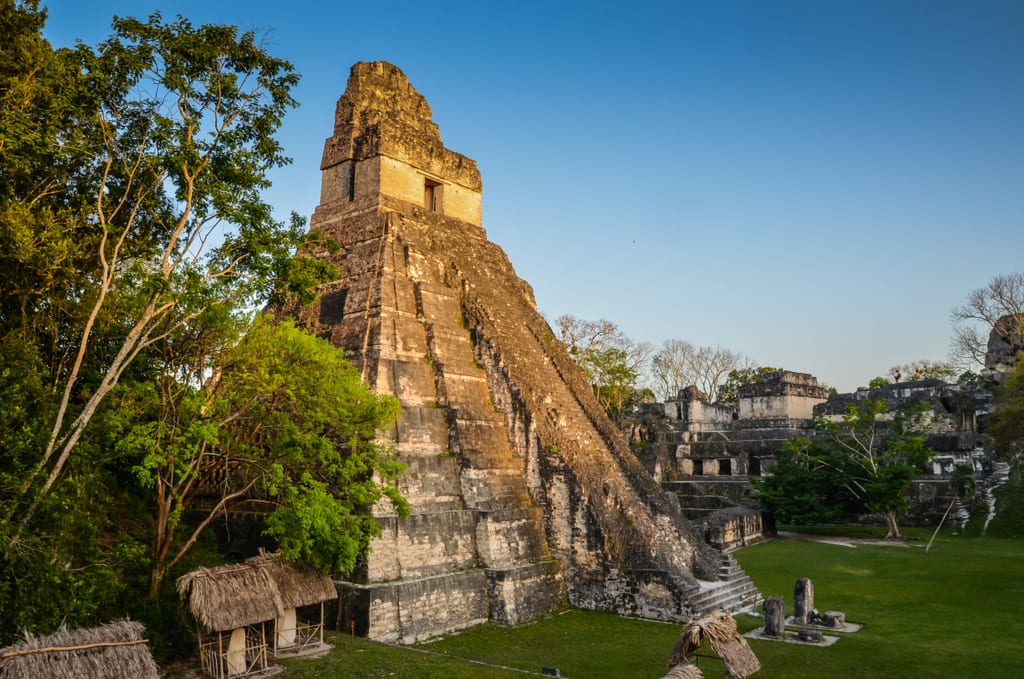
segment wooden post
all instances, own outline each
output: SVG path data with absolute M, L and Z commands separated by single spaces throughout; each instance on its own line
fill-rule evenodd
M 268 666 L 267 651 L 266 636 L 265 631 L 266 627 L 266 623 L 261 623 L 261 636 L 262 642 L 260 652 L 261 650 L 261 657 L 262 663 L 260 669 L 266 669 Z M 275 654 L 276 652 L 276 640 L 275 642 Z

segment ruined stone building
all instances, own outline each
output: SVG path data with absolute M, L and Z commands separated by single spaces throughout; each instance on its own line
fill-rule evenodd
M 737 405 L 707 402 L 695 387 L 682 390 L 676 399 L 645 406 L 643 425 L 634 429 L 631 439 L 645 467 L 665 488 L 679 497 L 685 515 L 697 524 L 708 540 L 719 547 L 730 548 L 756 542 L 764 538 L 760 513 L 749 508 L 750 478 L 764 475 L 774 460 L 776 450 L 790 437 L 809 433 L 813 423 L 813 408 L 826 400 L 829 391 L 811 375 L 786 370 L 764 376 L 759 382 L 739 386 Z
M 712 542 L 724 546 L 749 543 L 760 538 L 760 522 L 742 509 L 750 505 L 751 479 L 769 474 L 777 450 L 791 437 L 812 434 L 814 416 L 842 418 L 849 404 L 860 404 L 867 400 L 884 400 L 891 414 L 924 404 L 928 419 L 926 443 L 935 452 L 921 477 L 914 481 L 910 490 L 915 509 L 909 521 L 926 524 L 939 517 L 951 498 L 948 478 L 957 464 L 968 464 L 982 477 L 990 471 L 991 455 L 978 431 L 978 417 L 991 409 L 991 396 L 987 391 L 950 384 L 935 379 L 898 383 L 846 394 L 832 394 L 810 374 L 782 371 L 768 375 L 759 382 L 741 386 L 736 406 L 706 402 L 694 387 L 681 391 L 677 399 L 646 406 L 642 425 L 634 426 L 631 441 L 645 467 L 668 490 L 678 494 L 684 513 L 701 528 Z M 725 529 L 732 535 L 727 540 L 719 535 Z
M 596 402 L 589 386 L 537 310 L 530 285 L 518 278 L 503 251 L 488 240 L 481 219 L 481 178 L 474 161 L 445 148 L 426 101 L 395 66 L 385 63 L 356 63 L 337 107 L 334 131 L 323 149 L 321 200 L 310 226 L 336 240 L 343 250 L 330 258 L 340 269 L 339 279 L 324 286 L 312 308 L 290 310 L 307 326 L 345 351 L 374 390 L 396 395 L 402 405 L 398 423 L 388 434 L 398 458 L 408 466 L 398 486 L 411 505 L 411 516 L 402 519 L 377 509 L 383 536 L 374 540 L 362 568 L 341 585 L 344 622 L 354 620 L 358 632 L 380 640 L 412 642 L 488 621 L 511 624 L 532 620 L 567 605 L 667 620 L 683 620 L 698 612 L 751 599 L 757 593 L 733 561 L 703 543 L 682 515 L 677 502 L 648 475 Z

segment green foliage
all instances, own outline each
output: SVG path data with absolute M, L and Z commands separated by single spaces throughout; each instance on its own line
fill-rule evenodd
M 13 37 L 21 63 L 2 57 L 8 108 L 1 116 L 0 225 L 0 271 L 11 284 L 0 298 L 0 338 L 24 342 L 37 357 L 55 394 L 46 427 L 50 433 L 19 481 L 1 517 L 15 525 L 5 551 L 25 532 L 44 499 L 69 466 L 92 421 L 121 380 L 145 379 L 160 371 L 160 361 L 177 350 L 194 350 L 195 339 L 229 341 L 232 333 L 209 328 L 245 325 L 245 311 L 288 295 L 309 300 L 312 286 L 330 274 L 329 267 L 292 253 L 307 240 L 301 218 L 286 224 L 276 223 L 260 192 L 268 186 L 267 170 L 288 162 L 273 134 L 294 102 L 289 91 L 299 81 L 290 64 L 263 51 L 254 33 L 217 25 L 194 26 L 184 18 L 165 23 L 157 12 L 147 20 L 115 19 L 113 36 L 98 47 L 53 50 L 39 36 L 43 20 L 32 2 L 21 8 L 4 3 L 2 20 L 20 33 Z
M 717 390 L 716 399 L 717 401 L 735 406 L 738 401 L 738 393 L 741 386 L 752 384 L 763 384 L 769 377 L 783 372 L 783 368 L 767 367 L 745 367 L 731 370 Z
M 393 485 L 403 466 L 388 459 L 388 449 L 376 440 L 379 432 L 394 422 L 399 410 L 397 399 L 369 391 L 342 352 L 323 340 L 295 328 L 291 320 L 273 324 L 264 318 L 253 327 L 227 361 L 218 391 L 223 401 L 221 419 L 248 423 L 236 432 L 233 424 L 226 429 L 231 438 L 221 444 L 245 449 L 258 439 L 257 449 L 246 452 L 262 458 L 259 463 L 261 471 L 268 469 L 268 453 L 273 463 L 261 484 L 276 506 L 268 520 L 268 534 L 275 538 L 288 559 L 304 559 L 329 572 L 349 572 L 379 528 L 370 516 L 370 508 L 385 496 L 399 514 L 408 514 L 408 506 Z
M 564 314 L 558 319 L 559 337 L 565 344 L 570 356 L 587 378 L 600 405 L 613 420 L 618 420 L 627 415 L 644 399 L 644 393 L 636 387 L 640 373 L 650 351 L 650 344 L 633 342 L 613 323 L 605 319 L 597 321 L 588 321 Z
M 378 528 L 370 516 L 370 507 L 386 496 L 400 514 L 408 510 L 393 484 L 402 467 L 389 459 L 386 447 L 376 441 L 379 432 L 393 422 L 399 410 L 395 398 L 372 394 L 338 348 L 296 327 L 290 319 L 276 324 L 268 317 L 260 317 L 237 344 L 208 359 L 217 377 L 201 388 L 175 382 L 170 374 L 164 377 L 159 395 L 148 383 L 134 387 L 133 403 L 149 403 L 152 410 L 121 436 L 118 449 L 140 460 L 133 472 L 155 501 L 155 552 L 150 595 L 157 598 L 164 575 L 182 559 L 215 515 L 248 504 L 267 516 L 267 531 L 289 559 L 308 561 L 327 571 L 350 571 Z M 188 525 L 189 537 L 178 535 L 199 494 L 217 503 L 197 525 Z
M 757 495 L 766 511 L 778 521 L 800 523 L 827 520 L 853 512 L 878 514 L 885 519 L 891 538 L 899 537 L 898 516 L 907 510 L 909 502 L 906 496 L 911 480 L 920 474 L 931 453 L 919 429 L 924 413 L 918 410 L 897 414 L 890 419 L 885 402 L 869 400 L 860 405 L 851 404 L 840 422 L 818 417 L 815 421 L 816 432 L 812 438 L 798 437 L 788 442 L 772 470 L 772 475 L 757 485 Z M 801 502 L 793 502 L 790 495 L 801 498 Z
M 924 359 L 909 363 L 890 367 L 889 374 L 894 382 L 930 379 L 938 379 L 948 382 L 954 381 L 958 374 L 956 368 L 949 363 L 937 362 Z
M 207 526 L 243 500 L 272 518 L 267 527 L 288 555 L 335 569 L 350 566 L 376 528 L 366 511 L 385 496 L 405 511 L 392 482 L 400 469 L 375 442 L 378 430 L 395 417 L 395 402 L 371 395 L 338 351 L 286 324 L 252 323 L 252 310 L 286 299 L 309 302 L 317 285 L 337 273 L 317 255 L 338 247 L 322 234 L 307 234 L 301 217 L 279 224 L 260 193 L 269 185 L 267 170 L 289 162 L 275 136 L 298 79 L 290 64 L 265 52 L 258 35 L 229 26 L 194 26 L 184 18 L 115 19 L 111 38 L 99 45 L 55 50 L 42 36 L 45 14 L 36 1 L 0 0 L 0 316 L 0 614 L 5 642 L 20 627 L 47 634 L 64 620 L 70 627 L 132 614 L 152 622 L 162 649 L 176 648 L 175 603 L 159 585 L 170 571 L 216 561 Z M 191 501 L 214 489 L 215 510 L 204 516 Z
M 829 523 L 840 520 L 849 514 L 852 501 L 842 482 L 830 467 L 819 463 L 829 453 L 815 439 L 803 437 L 788 440 L 776 454 L 776 462 L 770 469 L 770 475 L 760 479 L 751 478 L 755 496 L 768 520 L 773 523 L 783 523 L 799 525 Z
M 1017 364 L 1013 373 L 1007 377 L 1004 384 L 996 391 L 996 407 L 985 423 L 985 431 L 992 436 L 995 442 L 997 454 L 1003 459 L 1018 459 L 1024 452 L 1024 355 L 1022 355 Z
M 869 389 L 878 389 L 886 386 L 892 383 L 892 382 L 888 377 L 879 376 L 874 378 L 870 381 L 868 385 Z

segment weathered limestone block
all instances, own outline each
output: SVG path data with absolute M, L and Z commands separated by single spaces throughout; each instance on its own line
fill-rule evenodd
M 998 383 L 1003 381 L 1008 375 L 1012 374 L 1024 349 L 1024 314 L 1008 314 L 999 318 L 990 332 L 985 358 L 985 375 Z
M 796 581 L 794 592 L 794 623 L 802 625 L 806 625 L 811 622 L 814 614 L 814 590 L 812 581 L 807 578 L 801 578 Z
M 557 611 L 566 605 L 566 596 L 560 563 L 553 561 L 548 561 L 511 568 L 487 570 L 492 620 L 500 624 L 514 625 L 535 620 Z
M 836 628 L 843 628 L 846 622 L 844 612 L 836 611 L 825 611 L 821 617 L 821 624 L 824 626 Z
M 422 579 L 366 585 L 343 582 L 339 585 L 339 618 L 346 630 L 348 621 L 356 621 L 356 633 L 380 641 L 411 643 L 475 626 L 486 622 L 489 616 L 488 577 L 484 570 L 477 569 Z
M 446 449 L 449 431 L 446 413 L 435 404 L 420 406 L 410 405 L 402 410 L 392 432 L 397 451 L 405 455 L 426 454 L 438 454 L 438 449 L 442 444 Z
M 516 508 L 480 512 L 476 528 L 476 544 L 481 565 L 488 568 L 509 568 L 550 559 L 546 542 L 543 538 L 543 511 L 539 508 Z
M 730 550 L 762 541 L 764 537 L 762 515 L 759 511 L 743 507 L 731 507 L 712 512 L 703 522 L 705 530 L 705 538 L 709 543 L 722 550 Z
M 405 519 L 394 517 L 382 517 L 378 519 L 383 534 L 372 541 L 371 549 L 367 557 L 367 578 L 368 582 L 420 578 L 469 569 L 476 566 L 476 518 L 472 511 L 461 511 L 414 514 Z
M 438 456 L 434 450 L 430 456 L 402 455 L 402 461 L 408 466 L 398 479 L 398 488 L 403 497 L 409 502 L 411 513 L 444 512 L 465 508 L 462 498 L 462 491 L 459 482 L 459 463 L 453 456 Z M 390 514 L 390 502 L 384 502 L 382 510 L 375 512 L 377 516 Z
M 464 500 L 467 507 L 483 510 L 498 510 L 510 507 L 524 507 L 530 503 L 519 471 L 514 469 L 494 469 L 482 470 L 470 468 L 463 468 L 460 474 L 460 482 L 462 486 Z
M 763 602 L 764 635 L 769 637 L 780 638 L 784 638 L 785 622 L 784 600 L 782 596 L 768 596 Z

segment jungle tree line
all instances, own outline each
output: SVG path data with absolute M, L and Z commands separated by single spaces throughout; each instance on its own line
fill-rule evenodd
M 185 569 L 222 560 L 210 528 L 243 502 L 262 519 L 266 544 L 335 572 L 351 569 L 377 528 L 366 510 L 386 494 L 400 511 L 405 510 L 393 483 L 399 468 L 373 439 L 397 414 L 395 400 L 370 393 L 338 351 L 287 322 L 255 317 L 253 311 L 289 299 L 312 300 L 316 286 L 336 273 L 320 258 L 294 254 L 331 249 L 296 216 L 280 223 L 260 194 L 270 185 L 266 172 L 289 162 L 275 136 L 299 79 L 291 65 L 264 50 L 259 35 L 230 26 L 194 25 L 184 18 L 115 19 L 110 37 L 99 45 L 55 49 L 41 36 L 47 13 L 36 0 L 0 0 L 0 344 L 0 612 L 2 643 L 22 629 L 48 634 L 60 624 L 88 624 L 128 615 L 146 621 L 160 651 L 162 625 L 176 626 L 176 607 L 167 582 Z
M 739 385 L 758 381 L 778 368 L 759 367 L 750 359 L 736 352 L 717 346 L 696 346 L 682 339 L 667 340 L 658 348 L 648 342 L 636 342 L 614 323 L 606 319 L 591 321 L 565 314 L 555 321 L 555 333 L 565 345 L 570 355 L 589 380 L 599 402 L 613 420 L 628 416 L 638 403 L 675 398 L 685 387 L 696 386 L 704 397 L 734 403 Z

